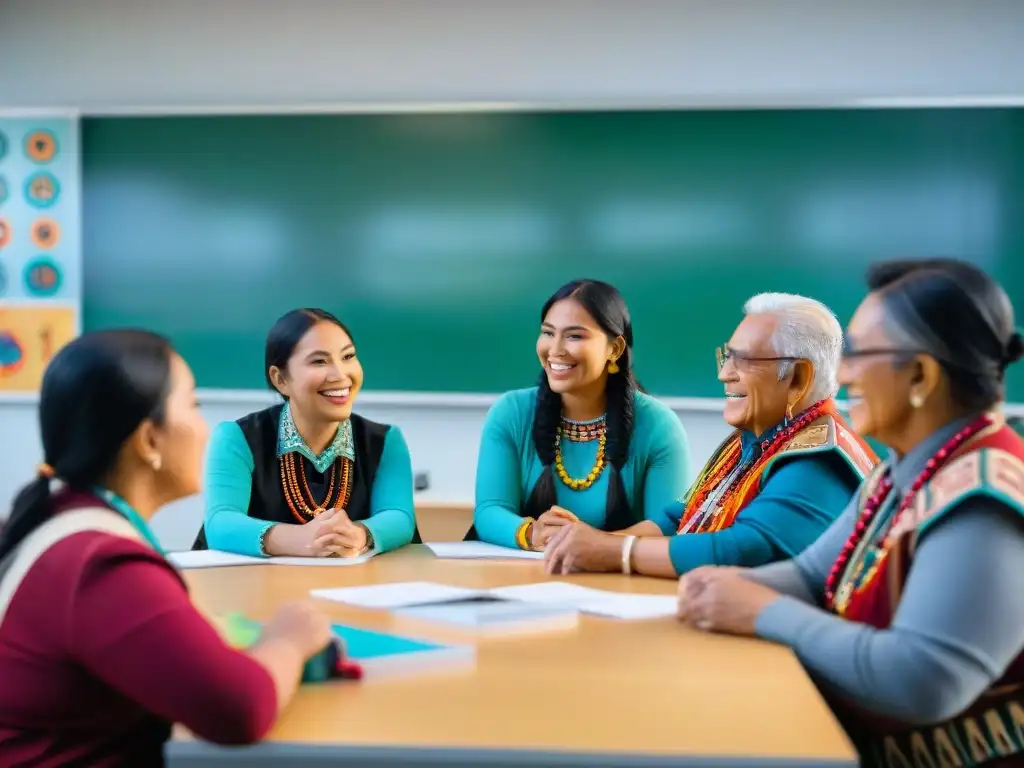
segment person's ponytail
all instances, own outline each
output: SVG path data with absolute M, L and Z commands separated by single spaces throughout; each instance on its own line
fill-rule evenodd
M 10 514 L 4 524 L 0 537 L 0 562 L 13 551 L 33 530 L 43 524 L 52 515 L 51 492 L 51 479 L 41 473 L 18 492 L 14 499 Z

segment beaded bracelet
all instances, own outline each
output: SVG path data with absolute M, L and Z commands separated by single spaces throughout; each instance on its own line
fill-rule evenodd
M 524 550 L 532 550 L 532 544 L 527 535 L 531 530 L 532 526 L 535 522 L 533 518 L 527 518 L 516 531 L 515 540 L 518 547 Z

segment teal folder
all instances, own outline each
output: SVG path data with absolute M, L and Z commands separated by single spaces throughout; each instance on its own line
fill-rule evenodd
M 461 663 L 471 663 L 475 661 L 475 648 L 468 645 L 447 645 L 394 634 L 359 628 L 341 624 L 332 624 L 333 633 L 343 641 L 345 657 L 360 664 L 367 675 L 397 671 L 411 672 L 440 664 Z M 236 613 L 226 617 L 229 638 L 236 647 L 247 647 L 257 640 L 261 624 Z

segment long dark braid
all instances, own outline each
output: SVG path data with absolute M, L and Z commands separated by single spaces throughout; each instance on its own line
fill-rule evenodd
M 556 490 L 553 466 L 555 459 L 555 444 L 558 430 L 561 422 L 562 408 L 562 397 L 551 390 L 545 372 L 539 376 L 536 406 L 532 430 L 533 444 L 544 469 L 525 505 L 524 515 L 536 518 L 556 503 Z
M 607 434 L 606 453 L 610 472 L 607 500 L 607 529 L 614 531 L 628 527 L 635 522 L 629 505 L 621 475 L 621 471 L 628 459 L 635 418 L 635 399 L 638 386 L 632 366 L 632 335 L 630 331 L 625 352 L 618 362 L 620 373 L 609 375 L 607 387 Z

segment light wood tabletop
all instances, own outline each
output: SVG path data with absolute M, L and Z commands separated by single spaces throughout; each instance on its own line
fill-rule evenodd
M 460 754 L 481 756 L 482 751 L 581 756 L 587 765 L 606 764 L 607 757 L 618 754 L 627 763 L 656 757 L 668 764 L 707 764 L 706 758 L 731 758 L 728 764 L 856 765 L 851 744 L 791 652 L 770 643 L 697 633 L 670 619 L 629 622 L 581 616 L 579 627 L 534 636 L 478 639 L 476 663 L 471 669 L 439 669 L 411 675 L 303 686 L 270 735 L 269 747 L 283 743 L 330 747 L 452 750 L 448 763 Z M 550 580 L 539 561 L 442 561 L 420 545 L 378 557 L 365 564 L 348 567 L 249 566 L 184 571 L 197 602 L 213 613 L 240 611 L 262 620 L 284 601 L 307 598 L 311 589 L 418 580 L 483 588 Z M 467 640 L 467 635 L 423 624 L 414 627 L 389 613 L 320 602 L 337 622 L 442 641 Z M 567 578 L 574 583 L 624 592 L 673 594 L 675 581 L 613 575 L 581 575 Z
M 472 524 L 474 505 L 470 502 L 456 502 L 440 500 L 428 500 L 418 499 L 415 504 L 415 511 L 417 523 L 423 542 L 458 542 L 462 540 Z

